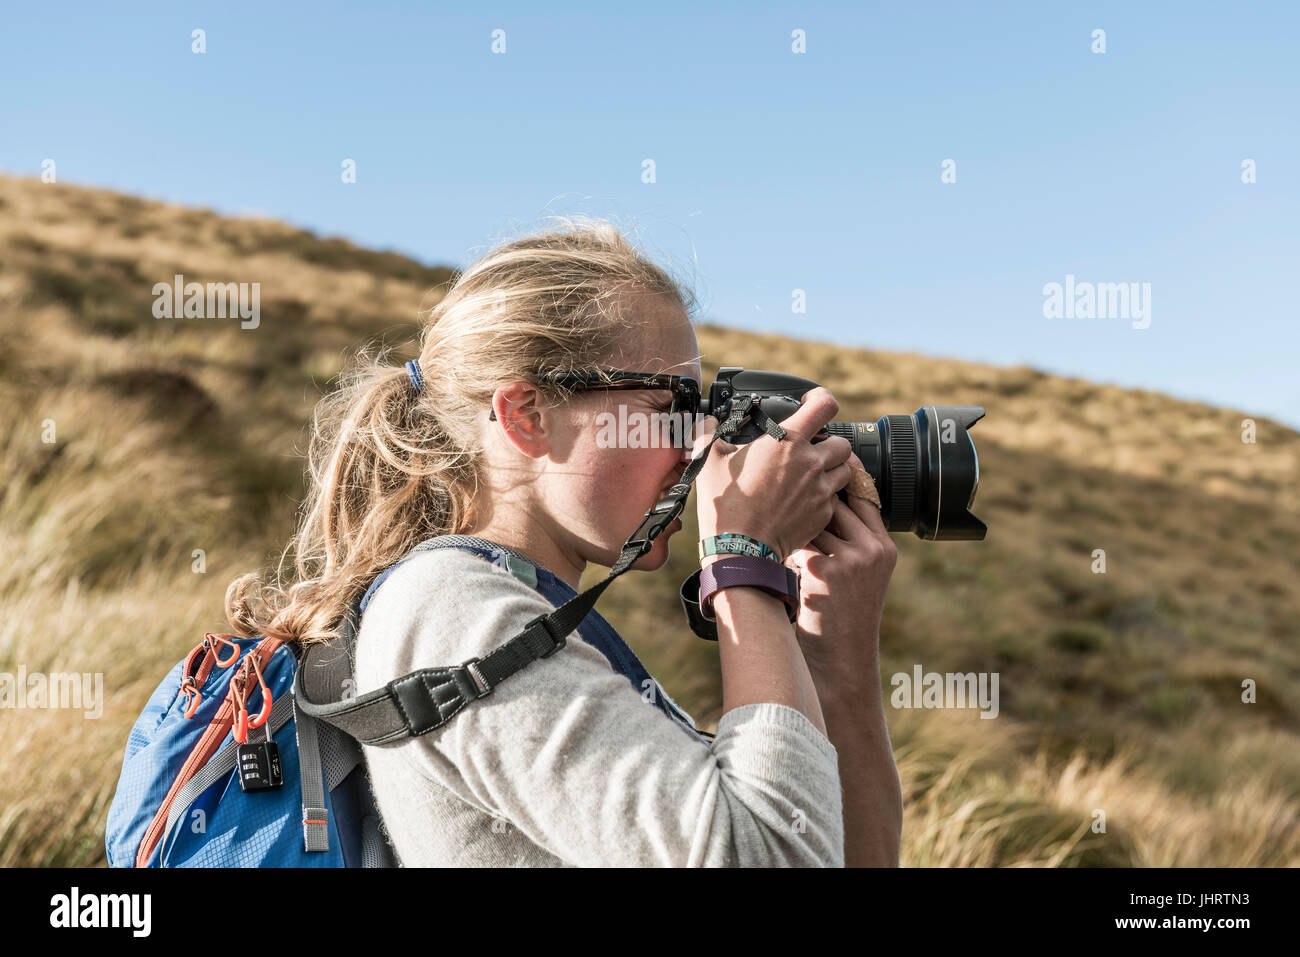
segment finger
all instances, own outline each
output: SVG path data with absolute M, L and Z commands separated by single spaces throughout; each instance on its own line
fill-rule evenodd
M 826 473 L 831 485 L 830 485 L 832 492 L 837 492 L 849 485 L 853 474 L 853 470 L 846 462 L 832 468 Z
M 834 556 L 846 547 L 848 542 L 830 531 L 826 530 L 815 536 L 811 543 L 825 555 Z
M 786 559 L 784 564 L 792 569 L 801 578 L 807 570 L 808 562 L 815 556 L 825 557 L 825 553 L 811 542 L 801 548 L 794 549 Z
M 851 443 L 844 436 L 829 436 L 814 444 L 814 447 L 822 458 L 824 470 L 828 470 L 838 465 L 845 463 L 853 453 Z
M 800 548 L 795 549 L 788 555 L 784 564 L 789 565 L 798 569 L 804 567 L 811 556 L 825 554 L 816 545 L 811 542 Z
M 890 536 L 884 524 L 881 510 L 873 503 L 850 493 L 847 497 L 849 505 L 845 505 L 836 495 L 834 504 L 836 508 L 833 521 L 843 513 L 846 517 L 850 514 L 856 516 L 860 523 L 873 535 L 878 538 L 886 539 Z
M 839 405 L 828 389 L 818 386 L 805 393 L 801 398 L 800 408 L 780 422 L 780 427 L 788 432 L 792 432 L 799 437 L 808 440 L 838 413 Z
M 829 531 L 847 542 L 859 545 L 868 544 L 877 533 L 867 523 L 867 517 L 858 509 L 844 503 L 836 496 L 833 500 L 833 516 L 827 527 Z M 880 521 L 878 509 L 868 503 L 858 500 L 866 510 L 875 513 L 877 521 Z M 850 496 L 848 501 L 853 502 L 854 498 Z
M 821 554 L 821 550 L 811 542 L 803 546 L 793 549 L 790 556 L 800 560 L 804 560 L 811 555 Z

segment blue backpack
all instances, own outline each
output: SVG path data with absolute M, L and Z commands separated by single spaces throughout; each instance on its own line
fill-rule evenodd
M 132 728 L 106 827 L 106 851 L 112 867 L 387 867 L 400 866 L 381 828 L 360 744 L 387 745 L 436 729 L 515 671 L 560 649 L 574 628 L 657 707 L 701 737 L 709 740 L 660 688 L 620 636 L 593 607 L 601 591 L 651 546 L 653 526 L 665 527 L 677 513 L 651 510 L 606 579 L 579 595 L 567 583 L 508 548 L 471 536 L 446 535 L 426 540 L 376 578 L 359 601 L 352 603 L 338 638 L 302 648 L 273 639 L 208 634 L 160 683 Z M 539 590 L 558 610 L 530 621 L 524 631 L 488 655 L 454 667 L 423 669 L 359 697 L 350 697 L 354 643 L 361 616 L 378 586 L 397 566 L 421 550 L 450 546 L 475 552 Z

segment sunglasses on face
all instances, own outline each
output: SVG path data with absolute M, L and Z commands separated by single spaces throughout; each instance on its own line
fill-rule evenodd
M 687 413 L 693 415 L 698 414 L 700 403 L 700 384 L 695 378 L 683 376 L 611 370 L 606 370 L 603 375 L 597 372 L 568 372 L 547 374 L 539 377 L 544 381 L 581 392 L 586 391 L 668 390 L 672 392 L 673 398 L 669 414 Z M 494 409 L 489 416 L 489 421 L 496 421 Z

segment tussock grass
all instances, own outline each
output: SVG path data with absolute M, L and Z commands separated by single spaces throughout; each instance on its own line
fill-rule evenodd
M 826 384 L 841 400 L 840 420 L 868 420 L 930 404 L 985 405 L 989 416 L 975 427 L 982 474 L 976 510 L 992 529 L 985 543 L 925 543 L 904 534 L 882 629 L 882 680 L 910 670 L 999 672 L 1002 713 L 887 710 L 906 796 L 903 864 L 941 866 L 1300 865 L 1300 657 L 1294 623 L 1300 619 L 1300 434 L 1257 416 L 1258 443 L 1241 443 L 1242 412 L 1013 367 L 846 348 L 780 335 L 750 335 L 702 323 L 698 330 L 707 381 L 721 364 L 788 370 Z M 375 339 L 413 350 L 418 308 L 435 304 L 451 272 L 259 219 L 226 218 L 105 192 L 0 177 L 0 653 L 0 670 L 102 672 L 106 702 L 98 720 L 64 710 L 0 712 L 0 865 L 102 865 L 104 820 L 129 728 L 155 685 L 206 630 L 225 631 L 220 604 L 228 580 L 273 558 L 289 533 L 301 488 L 303 431 L 312 406 L 354 348 Z M 695 566 L 692 512 L 665 571 L 623 578 L 599 606 L 673 695 L 706 728 L 716 724 L 721 708 L 716 648 L 693 637 L 680 614 L 677 587 Z M 193 281 L 262 282 L 262 321 L 255 331 L 219 321 L 154 319 L 151 287 L 178 272 Z M 1093 574 L 1094 549 L 1106 550 L 1107 573 Z M 1255 682 L 1257 703 L 1242 703 L 1242 681 Z M 204 550 L 206 570 L 194 572 L 194 549 Z M 1106 832 L 1094 832 L 1095 811 L 1105 812 Z M 41 441 L 51 420 L 57 440 Z

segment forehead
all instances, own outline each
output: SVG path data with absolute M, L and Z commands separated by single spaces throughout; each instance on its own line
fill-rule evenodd
M 632 333 L 614 358 L 614 367 L 625 370 L 690 376 L 698 381 L 701 377 L 700 356 L 693 326 L 683 308 L 666 296 L 642 293 L 627 297 L 625 309 L 632 326 Z

